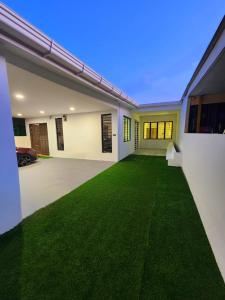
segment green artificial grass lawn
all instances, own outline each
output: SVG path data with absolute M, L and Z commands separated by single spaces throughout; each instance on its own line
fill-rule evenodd
M 45 155 L 38 155 L 38 158 L 43 159 L 48 159 L 53 158 L 51 156 Z
M 165 159 L 160 157 L 138 156 L 130 156 L 97 176 L 54 203 L 36 213 L 22 222 L 19 226 L 0 237 L 0 300 L 29 299 L 53 300 L 76 299 L 220 299 L 225 299 L 225 291 L 224 284 L 215 261 L 190 192 L 181 169 L 167 167 Z

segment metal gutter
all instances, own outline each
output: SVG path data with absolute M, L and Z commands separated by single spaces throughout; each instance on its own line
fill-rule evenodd
M 211 52 L 215 46 L 221 35 L 225 29 L 225 14 L 219 25 L 214 35 L 207 48 L 202 57 L 193 74 L 182 96 L 182 100 L 183 102 L 183 98 L 186 96 L 191 85 L 197 76 L 199 72 L 209 56 Z
M 81 78 L 111 95 L 115 97 L 119 100 L 137 108 L 139 104 L 129 97 L 119 89 L 113 85 L 108 81 L 72 54 L 51 39 L 19 16 L 0 2 L 0 34 L 9 40 L 14 41 L 19 45 L 33 51 L 38 55 L 48 61 L 57 64 L 61 68 L 73 73 L 77 78 Z

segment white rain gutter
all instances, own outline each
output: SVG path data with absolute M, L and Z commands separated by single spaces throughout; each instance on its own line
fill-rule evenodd
M 140 105 L 135 101 L 113 85 L 77 58 L 47 36 L 27 22 L 0 2 L 0 33 L 8 39 L 15 41 L 18 44 L 33 51 L 41 57 L 46 59 L 50 62 L 57 64 L 61 68 L 72 73 L 79 78 L 79 77 L 92 84 L 122 101 L 136 108 Z

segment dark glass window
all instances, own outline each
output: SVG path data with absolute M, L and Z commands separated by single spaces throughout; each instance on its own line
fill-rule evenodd
M 57 149 L 63 151 L 64 149 L 64 145 L 63 128 L 63 123 L 62 118 L 57 118 L 55 119 L 56 127 L 57 143 Z
M 131 119 L 128 117 L 124 116 L 123 119 L 123 138 L 124 142 L 127 142 L 131 140 Z
M 101 119 L 102 133 L 102 152 L 105 153 L 112 153 L 112 115 L 110 114 L 103 114 L 105 115 L 101 115 Z
M 14 136 L 26 136 L 26 130 L 25 119 L 23 118 L 13 118 L 13 122 Z
M 190 108 L 189 119 L 189 123 L 188 132 L 191 133 L 196 133 L 197 129 L 197 119 L 198 109 L 198 105 L 191 105 Z
M 202 106 L 201 113 L 200 132 L 203 133 L 221 133 L 221 134 L 225 132 L 225 103 L 216 103 L 212 104 L 203 104 Z

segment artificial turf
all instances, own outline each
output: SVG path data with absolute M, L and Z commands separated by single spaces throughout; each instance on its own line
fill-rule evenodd
M 53 157 L 46 155 L 42 155 L 38 154 L 38 158 L 43 159 L 49 159 Z
M 225 287 L 214 258 L 188 186 L 180 168 L 167 167 L 165 159 L 160 157 L 136 156 L 130 156 L 92 179 L 64 197 L 26 219 L 14 229 L 0 237 L 0 300 L 30 299 L 35 300 L 96 299 L 225 299 Z

